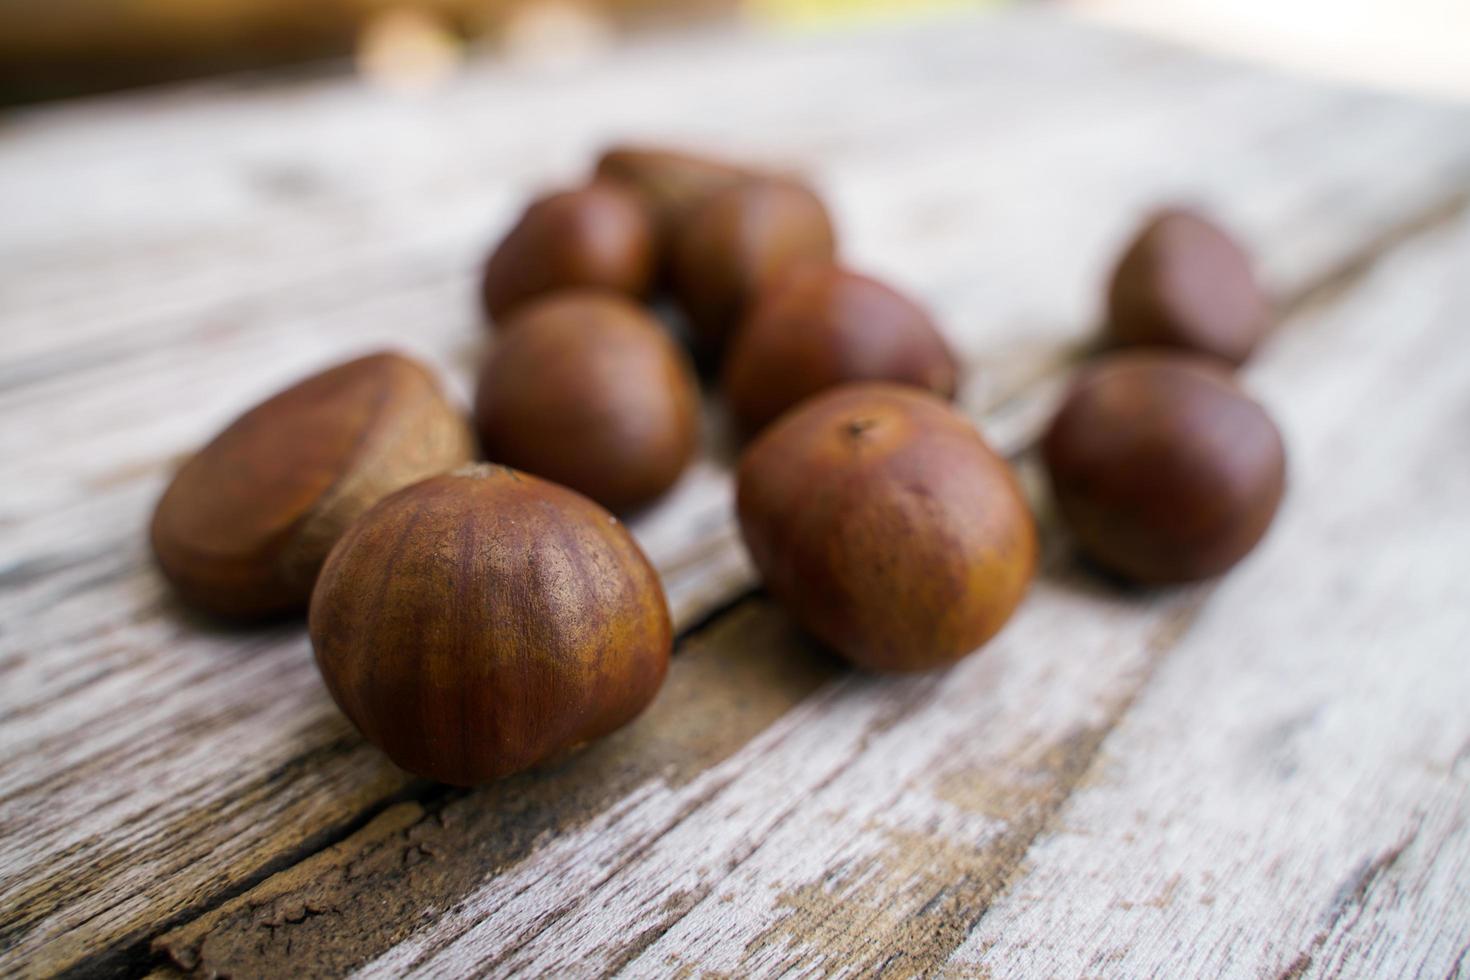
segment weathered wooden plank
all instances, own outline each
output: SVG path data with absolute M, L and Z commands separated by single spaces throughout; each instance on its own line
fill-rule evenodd
M 1052 369 L 1088 324 L 1096 280 L 1137 208 L 1168 192 L 1203 198 L 1233 219 L 1260 248 L 1269 278 L 1286 293 L 1311 285 L 1400 220 L 1453 194 L 1470 163 L 1463 113 L 1265 76 L 1041 16 L 918 32 L 924 60 L 881 37 L 634 51 L 583 75 L 547 79 L 495 71 L 475 76 L 431 107 L 381 102 L 342 86 L 223 95 L 212 91 L 18 119 L 4 135 L 0 182 L 20 205 L 0 233 L 3 275 L 0 415 L 46 421 L 2 430 L 6 493 L 0 509 L 8 559 L 0 600 L 0 684 L 5 692 L 0 771 L 1 905 L 9 955 L 56 967 L 124 943 L 317 847 L 403 791 L 406 781 L 350 734 L 319 690 L 304 641 L 291 630 L 251 637 L 208 631 L 173 607 L 149 567 L 138 531 L 170 461 L 243 405 L 289 378 L 352 349 L 405 341 L 464 389 L 479 337 L 469 305 L 473 260 L 493 226 L 544 173 L 573 174 L 603 133 L 693 132 L 711 143 L 808 163 L 833 193 L 854 258 L 912 283 L 941 310 L 953 338 L 981 368 L 966 404 L 995 406 Z M 636 521 L 686 625 L 746 587 L 750 576 L 728 520 L 728 480 L 717 457 L 704 462 L 669 503 Z M 861 129 L 835 108 L 860 84 L 870 92 Z M 1005 418 L 1026 434 L 1036 415 L 1009 401 Z M 757 98 L 798 83 L 811 99 Z M 1149 153 L 1162 126 L 1175 140 L 1169 155 Z M 303 136 L 281 144 L 283 117 Z M 89 194 L 67 193 L 86 172 Z
M 1159 769 L 1156 785 L 1088 786 L 1110 806 L 1075 831 L 1071 805 L 1057 817 L 1071 846 L 1054 864 L 1056 878 L 1026 876 L 1011 895 L 1033 922 L 987 921 L 983 937 L 1001 941 L 978 965 L 997 972 L 1073 974 L 1100 967 L 1091 937 L 1105 931 L 1122 960 L 1105 964 L 1127 973 L 1171 970 L 1182 949 L 1215 952 L 1210 931 L 1181 943 L 1181 912 L 1147 906 L 1173 864 L 1160 847 L 1190 854 L 1213 820 L 1231 820 L 1242 777 L 1218 749 L 1238 743 L 1258 769 L 1275 765 L 1250 756 L 1283 718 L 1256 714 L 1273 690 L 1339 717 L 1338 729 L 1367 725 L 1349 748 L 1326 742 L 1323 758 L 1287 760 L 1301 769 L 1296 811 L 1275 815 L 1277 774 L 1264 773 L 1261 798 L 1229 827 L 1243 833 L 1264 825 L 1283 838 L 1266 854 L 1228 838 L 1205 857 L 1227 862 L 1208 880 L 1216 901 L 1257 911 L 1258 932 L 1242 934 L 1234 951 L 1264 956 L 1205 962 L 1203 972 L 1269 969 L 1277 938 L 1317 926 L 1319 910 L 1301 902 L 1308 881 L 1330 909 L 1342 876 L 1326 875 L 1299 856 L 1329 828 L 1352 846 L 1340 856 L 1342 875 L 1359 874 L 1365 828 L 1387 831 L 1387 854 L 1404 830 L 1384 807 L 1392 791 L 1403 803 L 1463 800 L 1464 786 L 1444 780 L 1444 766 L 1470 735 L 1463 683 L 1446 684 L 1470 634 L 1465 616 L 1425 618 L 1458 588 L 1455 566 L 1438 536 L 1464 537 L 1467 469 L 1432 487 L 1422 472 L 1460 425 L 1467 367 L 1437 370 L 1432 385 L 1409 370 L 1452 343 L 1459 317 L 1434 301 L 1470 252 L 1464 232 L 1453 250 L 1441 240 L 1387 269 L 1387 280 L 1335 307 L 1274 357 L 1260 384 L 1284 412 L 1301 485 L 1270 548 L 1203 606 L 1204 589 L 1145 602 L 1094 591 L 1080 602 L 1066 591 L 1088 582 L 1066 576 L 1044 583 L 1020 619 L 985 656 L 938 679 L 914 702 L 892 689 L 869 717 L 862 692 L 851 690 L 800 731 L 808 750 L 861 738 L 863 753 L 836 767 L 811 754 L 812 778 L 767 780 L 753 758 L 744 777 L 604 885 L 529 940 L 498 930 L 503 908 L 491 901 L 433 925 L 366 971 L 452 973 L 479 962 L 501 969 L 588 976 L 625 966 L 632 975 L 657 975 L 680 967 L 764 976 L 789 971 L 924 975 L 939 966 L 1008 881 L 1033 840 L 1083 774 L 1105 781 L 1111 754 L 1094 770 L 1097 749 L 1178 638 L 1207 666 L 1184 689 L 1148 688 L 1144 696 L 1164 714 L 1134 750 L 1142 765 Z M 1407 628 L 1419 623 L 1418 664 L 1409 671 L 1388 632 L 1381 653 L 1315 642 L 1315 631 L 1350 640 L 1391 608 Z M 1130 895 L 1155 921 L 1156 941 L 1141 943 L 1139 925 L 1105 902 L 1075 923 L 1066 913 L 1089 888 L 1108 900 Z M 1343 572 L 1304 584 L 1301 558 L 1336 536 Z M 1387 500 L 1401 517 L 1374 528 L 1370 551 L 1381 564 L 1363 568 L 1361 542 L 1340 539 L 1343 523 L 1379 522 Z M 1429 777 L 1406 781 L 1401 748 L 1435 748 Z M 1373 390 L 1404 405 L 1391 414 L 1366 403 L 1344 414 L 1344 391 Z M 1178 784 L 1181 772 L 1219 777 L 1218 797 L 1204 800 Z M 1205 907 L 1196 927 L 1241 932 L 1238 913 L 1221 917 Z M 1338 624 L 1344 589 L 1372 601 Z M 1283 610 L 1242 636 L 1233 630 L 1259 609 Z M 1401 461 L 1343 487 L 1343 472 L 1361 473 L 1386 456 Z M 1426 899 L 1440 916 L 1455 915 L 1452 890 Z M 1359 691 L 1385 691 L 1400 695 L 1382 712 Z M 1099 843 L 1121 835 L 1126 844 L 1110 859 Z M 1339 821 L 1336 808 L 1356 802 L 1359 821 Z M 1027 941 L 1057 950 L 1056 960 L 1030 955 Z M 1123 882 L 1090 878 L 1099 860 Z M 1284 671 L 1282 661 L 1307 647 L 1316 652 Z M 1213 705 L 1237 725 L 1211 725 Z M 455 919 L 480 919 L 461 935 Z M 1215 750 L 1191 756 L 1191 740 Z M 1322 795 L 1335 778 L 1344 792 Z M 1143 710 L 1126 725 L 1144 727 Z
M 969 929 L 997 898 L 1047 910 L 1068 905 L 1021 898 L 1035 875 L 1010 885 L 1031 845 L 1054 827 L 1073 788 L 1096 792 L 1100 751 L 1140 695 L 1153 702 L 1159 666 L 1172 651 L 1237 644 L 1229 629 L 1291 581 L 1302 601 L 1295 632 L 1258 627 L 1250 696 L 1232 699 L 1251 708 L 1283 677 L 1273 663 L 1309 639 L 1301 635 L 1335 608 L 1348 575 L 1300 584 L 1302 558 L 1353 516 L 1400 499 L 1414 529 L 1453 529 L 1464 479 L 1430 488 L 1419 469 L 1453 432 L 1468 366 L 1445 367 L 1427 388 L 1403 368 L 1443 348 L 1458 319 L 1425 302 L 1470 253 L 1470 221 L 1412 248 L 1366 285 L 1298 323 L 1276 343 L 1256 380 L 1285 417 L 1300 483 L 1268 549 L 1221 585 L 1152 595 L 1121 592 L 1077 568 L 1054 546 L 1047 573 L 1016 622 L 984 654 L 945 673 L 920 678 L 878 678 L 842 672 L 738 750 L 665 798 L 636 795 L 603 820 L 566 828 L 518 862 L 464 877 L 446 894 L 422 888 L 411 906 L 426 911 L 421 925 L 359 972 L 366 976 L 492 974 L 592 976 L 619 971 L 651 977 L 692 970 L 747 975 L 810 973 L 924 975 L 944 967 L 966 976 Z M 290 949 L 309 948 L 339 968 L 364 948 L 336 937 L 375 917 L 366 899 L 389 888 L 389 875 L 366 875 L 332 894 L 335 923 L 304 922 L 265 938 L 247 928 L 261 908 L 298 907 L 317 879 L 338 880 L 341 862 L 325 861 L 307 874 L 266 884 L 269 903 L 248 892 L 213 916 L 164 938 L 162 946 L 187 965 L 212 970 L 272 973 L 288 966 Z M 1407 618 L 1454 586 L 1453 565 L 1440 561 L 1435 576 L 1403 577 L 1407 556 L 1349 587 L 1404 604 Z M 1423 685 L 1422 672 L 1398 685 L 1434 702 L 1412 731 L 1461 752 L 1470 720 L 1444 726 L 1465 701 L 1459 689 Z M 1393 780 L 1399 757 L 1364 745 L 1382 764 L 1367 774 L 1334 758 L 1301 775 L 1308 792 L 1338 767 L 1370 782 L 1358 788 L 1371 800 Z M 1090 960 L 1042 960 L 1015 943 L 982 966 L 1024 973 L 1086 972 Z M 450 854 L 485 845 L 494 810 L 473 793 L 463 805 L 483 814 L 436 845 Z M 1285 898 L 1262 906 L 1281 934 L 1316 920 Z M 1337 490 L 1344 472 L 1398 451 L 1413 436 L 1401 464 Z M 1297 815 L 1299 834 L 1318 832 L 1338 800 L 1309 797 Z M 1430 632 L 1437 667 L 1459 655 L 1455 622 L 1439 621 Z M 1086 956 L 1090 932 L 1039 929 L 1066 956 Z M 740 650 L 770 652 L 770 636 L 746 623 L 728 634 Z M 1344 392 L 1362 389 L 1404 402 L 1394 415 L 1362 400 L 1344 412 Z M 1187 849 L 1201 815 L 1184 799 L 1171 838 Z M 1163 703 L 1186 725 L 1208 704 L 1177 695 Z M 1172 736 L 1146 754 L 1179 773 Z M 1228 691 L 1219 674 L 1237 670 L 1216 648 L 1209 683 Z M 1131 853 L 1128 869 L 1155 876 L 1158 865 Z M 1351 725 L 1366 705 L 1331 704 Z M 1217 894 L 1245 898 L 1244 887 L 1214 881 Z M 1147 795 L 1115 794 L 1119 802 L 1161 800 L 1164 788 Z M 1433 902 L 1438 916 L 1454 915 L 1441 894 Z M 1380 725 L 1403 725 L 1405 714 L 1392 713 Z M 1210 738 L 1230 741 L 1236 733 L 1224 727 Z M 1140 886 L 1141 906 L 1155 891 Z
M 1464 602 L 1462 542 L 1470 541 L 1470 459 L 1448 448 L 1463 440 L 1470 376 L 1460 325 L 1470 309 L 1470 223 L 1408 250 L 1307 329 L 1280 338 L 1253 380 L 1276 408 L 1293 451 L 1291 499 L 1263 554 L 1223 583 L 1214 601 L 1106 743 L 1084 788 L 1073 794 L 1027 859 L 1029 867 L 950 963 L 993 976 L 1175 973 L 1182 955 L 1199 975 L 1450 976 L 1470 941 L 1470 854 L 1465 850 L 1470 684 L 1463 657 L 1470 644 L 1470 606 Z
M 724 763 L 753 737 L 781 718 L 840 670 L 833 658 L 809 646 L 766 603 L 749 601 L 682 645 L 666 686 L 651 709 L 634 724 L 563 763 L 471 794 L 451 790 L 431 804 L 403 803 L 342 844 L 266 881 L 260 887 L 164 937 L 159 944 L 182 967 L 244 975 L 339 975 L 362 960 L 364 950 L 382 949 L 408 936 L 430 910 L 442 910 L 489 877 L 501 883 L 508 898 L 533 903 L 547 899 L 539 881 L 512 873 L 529 854 L 552 848 L 566 855 L 554 887 L 575 889 L 600 880 L 715 791 L 729 778 Z

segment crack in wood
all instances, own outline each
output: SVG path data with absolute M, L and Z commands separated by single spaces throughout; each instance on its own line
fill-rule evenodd
M 1356 914 L 1362 910 L 1372 890 L 1383 874 L 1393 867 L 1418 837 L 1422 828 L 1423 814 L 1419 814 L 1399 841 L 1382 852 L 1365 857 L 1340 885 L 1321 926 L 1303 950 L 1297 955 L 1279 975 L 1278 980 L 1298 980 L 1312 967 L 1315 957 L 1341 922 L 1351 914 Z

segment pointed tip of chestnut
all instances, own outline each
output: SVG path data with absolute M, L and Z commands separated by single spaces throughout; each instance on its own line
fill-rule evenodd
M 1163 346 L 1210 355 L 1236 365 L 1245 362 L 1271 326 L 1271 301 L 1256 278 L 1248 252 L 1227 231 L 1197 211 L 1177 207 L 1161 209 L 1147 220 L 1125 252 L 1113 274 L 1108 294 L 1107 339 L 1112 346 Z
M 258 405 L 234 421 L 181 467 L 157 504 L 150 527 L 151 545 L 165 575 L 187 603 L 209 613 L 235 619 L 263 618 L 304 608 L 321 562 L 348 524 L 381 497 L 411 482 L 451 468 L 473 458 L 473 440 L 465 419 L 446 398 L 429 369 L 399 353 L 381 352 L 344 363 L 303 380 Z
M 584 187 L 550 194 L 533 201 L 487 259 L 480 288 L 485 311 L 497 322 L 512 313 L 516 306 L 538 296 L 562 289 L 580 287 L 601 288 L 636 297 L 645 296 L 652 283 L 656 259 L 655 222 L 643 200 L 630 189 L 613 181 L 596 181 Z
M 735 334 L 725 358 L 724 391 L 743 430 L 753 434 L 793 406 L 820 391 L 853 381 L 884 381 L 912 385 L 949 400 L 956 393 L 958 363 L 927 311 L 911 298 L 877 280 L 829 262 L 811 262 L 795 266 L 760 293 L 748 317 Z
M 592 501 L 569 489 L 507 467 L 482 464 L 422 481 L 386 498 L 355 523 L 330 554 L 313 595 L 308 625 L 319 668 L 333 698 L 362 734 L 408 772 L 456 785 L 475 785 L 527 769 L 626 725 L 651 702 L 663 682 L 672 646 L 672 625 L 658 576 L 622 523 Z
M 1283 496 L 1286 476 L 1285 449 L 1278 429 L 1263 407 L 1240 388 L 1232 373 L 1215 359 L 1164 350 L 1117 352 L 1082 370 L 1045 435 L 1041 448 L 1059 513 L 1083 552 L 1103 567 L 1139 584 L 1158 585 L 1194 581 L 1220 575 L 1245 557 L 1266 534 Z
M 976 429 L 946 402 L 910 386 L 866 382 L 843 386 L 813 397 L 768 427 L 742 456 L 737 477 L 737 507 L 742 537 L 771 594 L 803 627 L 858 666 L 877 671 L 918 671 L 948 665 L 973 652 L 999 631 L 1020 603 L 1033 576 L 1037 554 L 1036 530 L 1030 511 L 1010 466 L 991 449 Z

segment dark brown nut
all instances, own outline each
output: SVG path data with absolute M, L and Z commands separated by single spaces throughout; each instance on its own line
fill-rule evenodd
M 829 263 L 808 263 L 791 270 L 760 294 L 751 313 L 733 339 L 725 359 L 724 389 L 736 418 L 746 430 L 753 433 L 802 400 L 822 390 L 853 381 L 887 381 L 918 386 L 947 399 L 954 397 L 958 371 L 954 357 L 926 311 L 906 296 L 873 279 Z
M 598 287 L 640 298 L 648 292 L 655 267 L 655 231 L 652 217 L 638 195 L 621 185 L 600 181 L 584 188 L 551 194 L 532 203 L 487 260 L 481 291 L 486 311 L 497 320 L 509 314 L 519 303 L 549 292 L 574 287 Z
M 151 523 L 151 544 L 163 572 L 186 602 L 213 614 L 235 618 L 257 618 L 304 609 L 321 563 L 348 525 L 382 497 L 410 483 L 453 468 L 473 459 L 473 438 L 464 417 L 447 400 L 428 369 L 399 354 L 379 353 L 351 361 L 306 379 L 245 413 L 182 466 L 158 504 Z
M 1209 358 L 1166 352 L 1117 353 L 1082 371 L 1045 437 L 1042 449 L 1060 514 L 1084 552 L 1100 565 L 1136 582 L 1147 584 L 1177 583 L 1213 577 L 1229 569 L 1253 549 L 1269 528 L 1285 488 L 1285 454 L 1279 431 L 1263 408 L 1240 389 L 1226 367 Z
M 609 148 L 597 161 L 595 179 L 621 182 L 641 195 L 654 218 L 661 256 L 666 254 L 676 228 L 681 221 L 700 201 L 723 188 L 755 176 L 753 170 L 715 159 L 654 147 L 620 145 Z
M 737 508 L 744 541 L 771 594 L 800 624 L 852 662 L 875 671 L 915 671 L 951 664 L 975 650 L 999 631 L 1022 599 L 1035 570 L 1037 547 L 1034 522 L 1011 469 L 964 418 L 943 401 L 912 387 L 866 382 L 842 387 L 814 397 L 773 424 L 744 454 L 738 470 Z
M 720 190 L 704 200 L 677 229 L 671 261 L 674 291 L 690 319 L 691 330 L 698 347 L 705 353 L 717 353 L 746 313 L 757 292 L 794 265 L 807 260 L 830 261 L 835 254 L 835 235 L 826 207 L 808 187 L 788 179 L 766 178 L 748 181 Z
M 664 679 L 672 643 L 671 621 L 658 577 L 626 529 L 611 515 L 576 492 L 507 468 L 482 464 L 423 481 L 383 500 L 351 527 L 328 558 L 311 601 L 309 629 L 319 669 L 336 703 L 364 736 L 408 772 L 457 785 L 473 785 L 521 771 L 626 725 L 650 703 Z
M 507 321 L 482 369 L 474 414 L 487 458 L 560 482 L 619 512 L 645 504 L 672 487 L 697 448 L 699 425 L 699 389 L 685 354 L 646 310 L 615 294 L 592 291 L 559 293 L 524 306 Z
M 1108 339 L 1115 346 L 1164 346 L 1211 355 L 1237 365 L 1245 361 L 1269 328 L 1272 318 L 1270 301 L 1254 275 L 1248 253 L 1224 231 L 1200 215 L 1187 210 L 1171 209 L 1159 212 L 1147 222 L 1121 260 L 1113 276 L 1108 301 Z

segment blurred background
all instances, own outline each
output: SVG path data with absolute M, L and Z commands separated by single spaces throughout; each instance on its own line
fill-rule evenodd
M 1001 6 L 1026 0 L 308 0 L 5 0 L 0 5 L 0 104 L 22 104 L 182 79 L 296 65 L 306 70 L 357 72 L 371 85 L 417 92 L 444 82 L 471 57 L 576 61 L 633 35 L 705 25 L 726 29 L 763 31 L 820 30 L 885 18 L 939 16 L 951 10 Z M 1030 0 L 1070 6 L 1089 16 L 1214 50 L 1344 79 L 1451 98 L 1470 98 L 1470 0 Z

